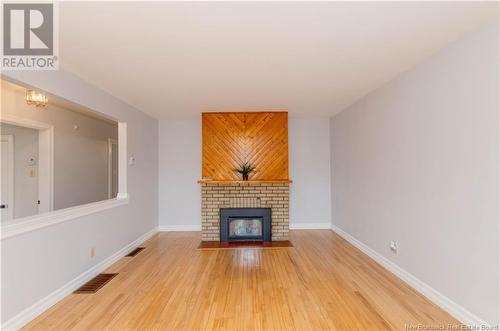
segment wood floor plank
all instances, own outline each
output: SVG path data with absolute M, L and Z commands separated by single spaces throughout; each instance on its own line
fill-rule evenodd
M 23 330 L 236 330 L 404 330 L 406 324 L 425 324 L 430 325 L 459 324 L 456 320 L 330 230 L 291 231 L 291 240 L 294 246 L 277 248 L 251 247 L 199 250 L 200 232 L 171 232 L 159 233 L 142 245 L 147 248 L 134 257 L 124 257 L 104 272 L 120 274 L 95 294 L 72 294 L 27 325 Z

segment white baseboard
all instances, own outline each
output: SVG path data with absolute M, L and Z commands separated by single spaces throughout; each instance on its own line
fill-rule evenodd
M 341 229 L 333 225 L 328 224 L 327 228 L 324 223 L 296 223 L 290 225 L 290 229 L 321 229 L 330 228 L 346 240 L 366 254 L 389 271 L 401 279 L 463 323 L 472 326 L 490 326 L 488 323 L 411 274 L 383 256 L 376 252 Z M 83 284 L 110 266 L 133 249 L 148 239 L 158 231 L 200 231 L 201 227 L 198 225 L 181 225 L 177 226 L 160 226 L 159 229 L 153 229 L 135 240 L 114 254 L 107 258 L 44 298 L 40 300 L 4 323 L 1 328 L 3 330 L 17 330 L 38 316 L 46 310 L 71 293 Z
M 160 225 L 159 227 L 159 231 L 164 232 L 168 232 L 173 231 L 171 232 L 180 231 L 201 231 L 201 225 Z
M 444 310 L 464 324 L 471 326 L 490 326 L 489 324 L 474 314 L 422 281 L 372 249 L 335 225 L 331 225 L 331 229 L 346 240 L 378 263 L 386 269 L 398 277 Z
M 1 330 L 18 330 L 55 304 L 101 272 L 107 268 L 148 239 L 158 231 L 158 229 L 154 228 L 138 238 L 112 255 L 86 271 L 60 288 L 50 294 L 2 324 Z
M 290 223 L 289 226 L 291 230 L 311 229 L 331 229 L 331 223 L 327 222 L 306 223 L 304 223 L 298 222 L 296 223 Z

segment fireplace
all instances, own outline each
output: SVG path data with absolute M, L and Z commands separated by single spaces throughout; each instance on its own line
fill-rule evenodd
M 271 241 L 271 208 L 220 208 L 220 241 L 224 242 L 241 241 Z
M 285 241 L 289 240 L 289 194 L 290 182 L 254 182 L 250 181 L 230 182 L 212 182 L 200 181 L 201 195 L 202 241 L 207 242 L 222 242 L 221 233 L 225 236 L 224 240 L 228 240 L 227 236 L 229 236 L 227 227 L 222 233 L 220 224 L 228 222 L 221 217 L 221 210 L 226 209 L 257 209 L 261 208 L 266 209 L 270 209 L 271 213 L 271 241 Z M 241 214 L 231 215 L 232 216 L 246 216 Z M 262 225 L 266 228 L 266 223 Z

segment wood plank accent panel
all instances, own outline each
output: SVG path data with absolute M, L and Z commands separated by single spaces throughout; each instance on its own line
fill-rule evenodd
M 228 112 L 226 113 L 202 113 L 202 178 L 216 180 L 241 180 L 240 175 L 233 170 L 243 163 L 247 161 L 255 165 L 257 171 L 250 175 L 250 180 L 288 180 L 288 112 Z

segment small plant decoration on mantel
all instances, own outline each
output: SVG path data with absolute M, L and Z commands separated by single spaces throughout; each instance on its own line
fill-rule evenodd
M 246 181 L 249 179 L 249 175 L 253 172 L 255 171 L 255 166 L 250 163 L 247 161 L 239 166 L 239 168 L 235 169 L 235 171 L 241 174 L 244 181 Z

